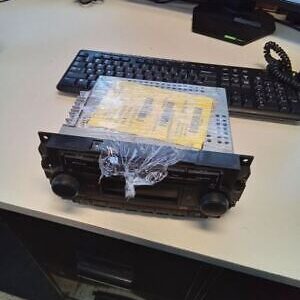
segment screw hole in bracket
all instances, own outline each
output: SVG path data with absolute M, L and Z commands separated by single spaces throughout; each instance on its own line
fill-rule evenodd
M 240 161 L 241 165 L 248 166 L 252 163 L 253 157 L 249 156 L 240 156 Z
M 39 132 L 40 141 L 43 142 L 47 142 L 49 140 L 50 136 L 50 134 L 48 133 L 43 132 Z

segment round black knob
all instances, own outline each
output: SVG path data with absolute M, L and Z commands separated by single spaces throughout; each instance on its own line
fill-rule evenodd
M 76 178 L 72 176 L 67 174 L 62 173 L 57 175 L 52 179 L 51 184 L 52 189 L 55 194 L 63 198 L 72 198 L 76 196 L 79 191 L 79 183 Z
M 205 194 L 200 200 L 200 209 L 202 213 L 206 216 L 211 217 L 219 217 L 222 215 L 228 210 L 229 206 L 229 202 L 225 194 L 218 192 L 210 192 L 212 193 Z

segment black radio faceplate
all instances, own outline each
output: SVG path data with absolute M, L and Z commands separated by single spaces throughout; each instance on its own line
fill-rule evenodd
M 63 198 L 70 199 L 76 202 L 84 203 L 124 210 L 181 216 L 218 217 L 225 213 L 230 207 L 234 206 L 241 196 L 246 185 L 246 181 L 250 175 L 250 166 L 253 160 L 252 156 L 204 151 L 183 150 L 182 159 L 174 165 L 168 167 L 168 175 L 160 182 L 151 186 L 136 186 L 136 197 L 127 200 L 124 195 L 124 189 L 125 181 L 123 177 L 117 176 L 100 178 L 99 159 L 100 151 L 98 146 L 104 141 L 91 138 L 41 132 L 39 134 L 41 143 L 39 149 L 42 159 L 42 166 L 54 192 Z

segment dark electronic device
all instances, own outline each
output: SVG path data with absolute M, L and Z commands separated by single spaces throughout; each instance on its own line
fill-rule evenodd
M 247 180 L 250 175 L 250 166 L 253 160 L 252 156 L 204 151 L 183 150 L 183 158 L 176 164 L 168 167 L 168 174 L 166 178 L 153 186 L 136 186 L 136 197 L 131 199 L 124 199 L 124 178 L 119 176 L 102 178 L 99 185 L 100 172 L 99 167 L 100 144 L 104 141 L 91 138 L 41 132 L 39 134 L 41 143 L 39 149 L 42 159 L 42 166 L 54 192 L 61 197 L 78 202 L 125 210 L 181 216 L 218 217 L 224 214 L 229 208 L 234 206 L 242 194 Z M 127 143 L 129 147 L 135 144 Z
M 103 75 L 130 78 L 182 83 L 198 85 L 222 87 L 226 88 L 230 114 L 235 116 L 289 123 L 300 123 L 300 91 L 295 90 L 287 83 L 281 82 L 279 77 L 275 77 L 264 70 L 260 69 L 246 68 L 222 65 L 216 65 L 154 58 L 86 50 L 80 50 L 58 84 L 57 89 L 63 92 L 74 93 L 78 93 L 83 90 L 88 90 L 92 88 L 99 75 Z
M 267 13 L 260 10 L 255 10 L 255 1 L 249 0 L 226 0 L 222 1 L 214 0 L 207 0 L 197 6 L 193 12 L 193 19 L 192 28 L 193 32 L 203 34 L 209 36 L 239 45 L 245 45 L 258 39 L 273 33 L 275 30 L 275 22 L 273 17 Z
M 191 2 L 199 4 L 194 8 L 192 28 L 193 32 L 202 34 L 242 46 L 261 38 L 273 33 L 276 29 L 275 25 L 275 21 L 285 24 L 299 30 L 299 24 L 300 0 L 267 0 L 262 2 L 264 3 L 275 4 L 287 12 L 287 21 L 275 20 L 272 15 L 258 8 L 256 4 L 263 1 L 249 0 L 209 0 L 187 1 L 184 2 Z M 167 1 L 153 0 L 153 2 L 162 3 L 172 2 L 172 0 Z

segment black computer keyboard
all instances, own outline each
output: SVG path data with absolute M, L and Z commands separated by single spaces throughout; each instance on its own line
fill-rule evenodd
M 180 83 L 218 87 L 222 87 L 226 88 L 230 114 L 243 117 L 276 121 L 283 122 L 300 123 L 300 91 L 293 90 L 292 88 L 273 79 L 263 70 L 257 69 L 189 62 L 111 53 L 86 50 L 80 50 L 58 84 L 57 89 L 63 92 L 74 93 L 91 89 L 95 83 L 99 75 L 111 76 L 149 80 Z

